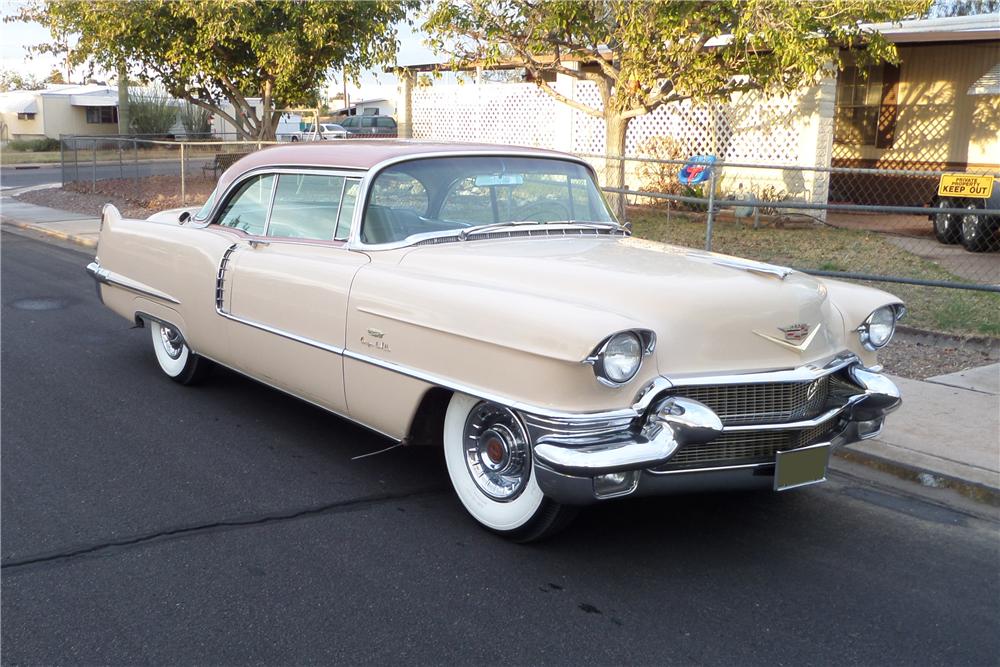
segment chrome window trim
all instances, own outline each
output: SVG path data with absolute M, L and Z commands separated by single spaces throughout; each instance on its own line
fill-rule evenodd
M 365 169 L 355 169 L 343 167 L 325 167 L 321 165 L 281 166 L 265 166 L 256 167 L 240 173 L 217 198 L 209 215 L 204 219 L 199 220 L 191 219 L 200 227 L 206 227 L 213 224 L 217 224 L 216 220 L 221 209 L 221 202 L 226 201 L 233 191 L 248 179 L 261 174 L 293 174 L 331 176 L 339 175 L 348 178 L 363 178 L 366 173 Z
M 411 246 L 419 241 L 438 236 L 451 236 L 455 234 L 455 229 L 442 232 L 430 232 L 411 236 L 402 241 L 379 244 L 369 244 L 362 242 L 360 238 L 363 213 L 367 206 L 372 185 L 376 177 L 383 171 L 392 166 L 406 162 L 436 158 L 463 157 L 520 157 L 558 160 L 575 163 L 584 167 L 590 174 L 599 190 L 597 175 L 593 167 L 583 159 L 572 155 L 555 153 L 551 154 L 523 150 L 482 149 L 476 150 L 432 151 L 392 157 L 375 164 L 367 172 L 362 182 L 357 201 L 362 205 L 356 207 L 355 216 L 347 244 L 350 249 L 362 251 L 372 251 L 391 250 Z M 614 210 L 608 205 L 609 211 L 614 218 Z

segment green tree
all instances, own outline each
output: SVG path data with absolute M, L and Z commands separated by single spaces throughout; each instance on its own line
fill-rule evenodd
M 15 19 L 38 22 L 50 29 L 53 42 L 32 47 L 38 52 L 62 53 L 65 35 L 75 35 L 78 40 L 69 54 L 70 65 L 89 64 L 113 72 L 123 62 L 130 77 L 140 81 L 158 80 L 172 96 L 184 100 L 232 123 L 242 138 L 273 140 L 281 108 L 301 105 L 324 80 L 331 67 L 355 72 L 393 60 L 397 47 L 394 24 L 405 16 L 416 0 L 381 0 L 330 2 L 305 2 L 294 0 L 188 0 L 182 3 L 157 0 L 36 0 L 22 7 Z M 248 100 L 258 96 L 260 111 Z
M 0 92 L 4 92 L 16 90 L 40 90 L 46 87 L 46 82 L 39 79 L 30 74 L 24 75 L 12 70 L 4 69 L 0 69 Z
M 51 84 L 65 84 L 66 82 L 61 71 L 57 68 L 53 68 L 50 74 L 46 80 L 46 83 Z
M 895 49 L 881 35 L 864 30 L 861 23 L 897 20 L 925 12 L 930 0 L 729 0 L 680 2 L 671 0 L 433 0 L 424 25 L 436 50 L 450 53 L 456 66 L 519 64 L 531 74 L 534 83 L 556 99 L 606 122 L 606 152 L 610 155 L 623 155 L 629 121 L 664 104 L 690 99 L 695 101 L 724 100 L 737 93 L 758 90 L 770 94 L 788 93 L 809 84 L 840 63 L 840 47 L 857 48 L 860 62 L 896 59 Z M 595 108 L 563 95 L 545 79 L 555 73 L 595 83 L 602 105 Z M 621 186 L 624 172 L 620 167 L 607 178 L 610 186 Z

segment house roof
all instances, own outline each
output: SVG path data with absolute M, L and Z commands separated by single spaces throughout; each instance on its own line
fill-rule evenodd
M 872 31 L 879 32 L 891 42 L 899 44 L 906 43 L 957 41 L 1000 40 L 1000 18 L 995 14 L 984 14 L 979 15 L 918 19 L 892 23 L 869 24 L 866 28 Z
M 0 111 L 10 113 L 38 113 L 37 95 L 35 91 L 12 91 L 10 92 L 0 93 Z

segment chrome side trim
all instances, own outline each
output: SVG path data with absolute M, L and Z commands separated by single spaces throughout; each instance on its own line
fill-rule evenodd
M 430 373 L 413 369 L 393 362 L 345 349 L 343 353 L 344 357 L 366 363 L 440 387 L 467 394 L 536 416 L 559 419 L 571 420 L 575 423 L 581 421 L 595 421 L 621 419 L 633 419 L 639 415 L 633 408 L 624 408 L 610 411 L 586 412 L 569 412 L 532 405 L 506 397 Z
M 103 268 L 96 260 L 87 265 L 87 272 L 99 283 L 107 284 L 119 287 L 141 295 L 180 305 L 180 301 L 166 293 L 140 282 Z
M 657 471 L 659 470 L 645 470 L 644 472 L 655 475 L 676 475 L 694 473 L 714 472 L 721 471 L 745 469 L 756 469 L 761 468 L 774 467 L 774 462 L 757 463 L 733 465 L 727 465 L 710 467 L 669 470 Z

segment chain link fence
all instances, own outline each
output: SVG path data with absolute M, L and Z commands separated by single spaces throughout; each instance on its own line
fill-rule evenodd
M 99 194 L 125 201 L 139 208 L 156 209 L 202 204 L 214 188 L 219 175 L 241 157 L 278 142 L 248 141 L 216 135 L 201 137 L 188 137 L 182 141 L 136 136 L 75 136 L 65 135 L 60 138 L 61 164 L 61 182 L 64 189 L 82 193 Z
M 727 162 L 704 164 L 683 160 L 583 155 L 597 170 L 605 191 L 638 236 L 781 264 L 826 276 L 1000 292 L 1000 210 L 994 198 L 938 197 L 938 181 L 945 172 L 925 170 L 887 170 L 852 168 L 819 168 Z M 1000 174 L 986 171 L 974 174 L 999 179 Z

